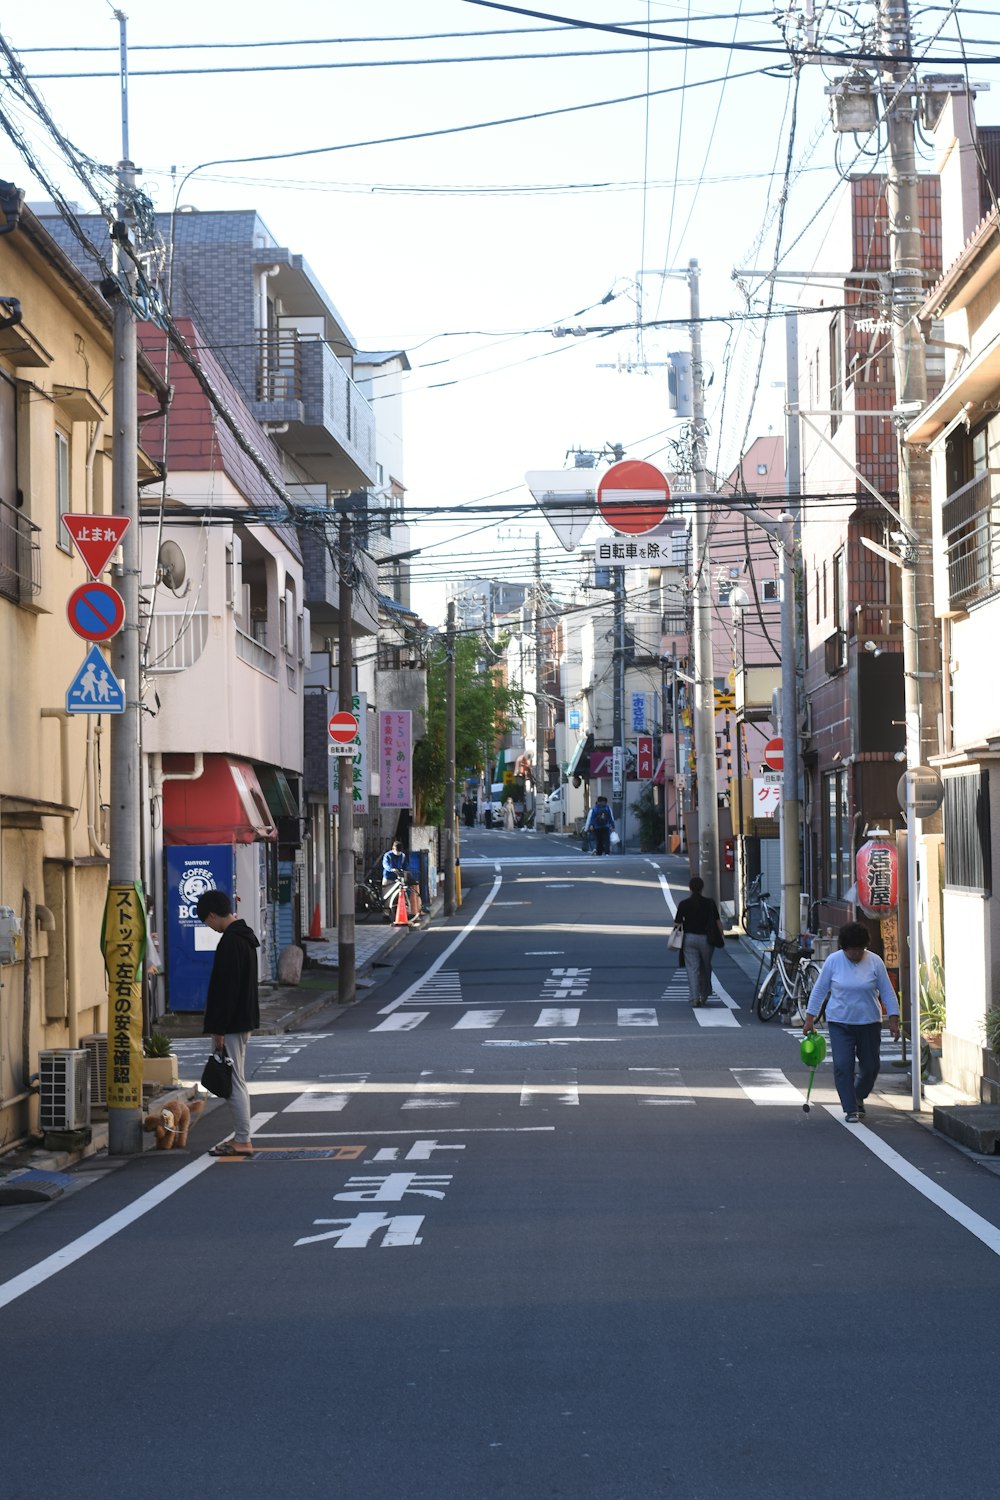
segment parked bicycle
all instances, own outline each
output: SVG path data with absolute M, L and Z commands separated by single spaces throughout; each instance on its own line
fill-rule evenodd
M 758 875 L 750 884 L 741 917 L 743 927 L 747 934 L 756 941 L 770 943 L 776 935 L 778 926 L 778 913 L 776 908 L 770 904 L 770 892 L 761 892 L 762 877 Z
M 820 967 L 799 940 L 786 940 L 775 935 L 769 956 L 770 966 L 756 990 L 755 1007 L 759 1020 L 767 1022 L 780 1013 L 786 1024 L 800 1024 L 804 1022 L 810 996 L 820 973 Z

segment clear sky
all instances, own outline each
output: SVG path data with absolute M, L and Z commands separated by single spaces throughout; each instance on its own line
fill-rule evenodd
M 842 171 L 874 170 L 878 156 L 831 131 L 824 85 L 846 69 L 832 62 L 802 67 L 796 83 L 772 8 L 755 0 L 582 0 L 535 9 L 579 21 L 610 23 L 657 34 L 652 42 L 458 0 L 288 0 L 280 7 L 230 0 L 132 0 L 128 15 L 130 151 L 157 209 L 170 209 L 178 179 L 202 161 L 228 159 L 191 176 L 180 200 L 199 208 L 257 208 L 277 240 L 309 260 L 363 349 L 406 348 L 412 363 L 404 409 L 405 483 L 415 513 L 416 603 L 430 623 L 440 622 L 445 574 L 530 575 L 535 531 L 541 530 L 546 572 L 554 583 L 575 567 L 537 515 L 522 481 L 526 470 L 562 467 L 567 450 L 623 443 L 629 455 L 670 466 L 669 440 L 681 427 L 667 408 L 665 359 L 688 343 L 685 327 L 636 329 L 640 293 L 644 320 L 685 318 L 688 294 L 683 281 L 658 274 L 701 262 L 704 329 L 712 466 L 727 473 L 747 438 L 783 429 L 784 331 L 777 319 L 762 355 L 762 321 L 740 317 L 767 309 L 767 284 L 751 282 L 749 302 L 731 276 L 734 268 L 764 268 L 796 266 L 798 236 L 821 230 Z M 95 163 L 114 163 L 121 153 L 116 20 L 108 0 L 46 0 L 8 12 L 1 28 L 67 139 Z M 973 80 L 1000 80 L 1000 12 L 992 1 L 914 6 L 914 50 L 934 72 L 961 72 L 966 56 Z M 0 107 L 62 189 L 89 210 L 96 206 L 16 87 L 4 82 Z M 828 48 L 870 48 L 872 5 L 815 3 Z M 0 174 L 45 197 L 7 136 L 2 137 Z M 982 123 L 1000 122 L 1000 96 L 984 92 L 977 110 Z M 230 159 L 320 148 L 335 151 L 237 164 Z M 554 339 L 552 327 L 604 328 L 620 331 Z M 799 299 L 796 287 L 776 284 L 775 309 Z M 456 513 L 482 499 L 479 516 Z

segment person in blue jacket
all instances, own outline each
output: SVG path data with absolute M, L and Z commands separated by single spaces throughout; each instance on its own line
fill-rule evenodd
M 396 838 L 389 850 L 384 853 L 382 860 L 382 882 L 384 894 L 401 879 L 405 881 L 408 877 L 408 860 L 402 842 Z
M 593 834 L 596 855 L 610 855 L 610 836 L 615 827 L 614 815 L 605 796 L 600 796 L 588 814 L 583 832 Z
M 874 1086 L 880 1067 L 880 1044 L 884 1010 L 892 1040 L 899 1037 L 899 1003 L 882 959 L 868 951 L 869 933 L 861 923 L 852 922 L 841 927 L 838 937 L 839 948 L 824 963 L 809 999 L 803 1034 L 813 1031 L 825 1000 L 837 1092 L 848 1123 L 857 1123 L 866 1116 L 864 1102 Z

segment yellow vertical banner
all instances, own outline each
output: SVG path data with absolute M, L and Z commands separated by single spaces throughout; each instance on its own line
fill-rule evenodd
M 101 943 L 108 979 L 109 1000 L 107 1098 L 108 1108 L 140 1108 L 142 1100 L 142 1000 L 141 975 L 146 945 L 146 921 L 143 894 L 138 882 L 109 884 L 102 929 Z

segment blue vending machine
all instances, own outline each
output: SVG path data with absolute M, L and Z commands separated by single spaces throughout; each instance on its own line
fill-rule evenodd
M 232 897 L 234 893 L 234 849 L 229 845 L 171 846 L 166 849 L 166 993 L 168 1010 L 175 1012 L 195 1012 L 204 1010 L 208 984 L 219 936 L 199 921 L 196 914 L 198 897 L 207 890 L 220 889 Z

